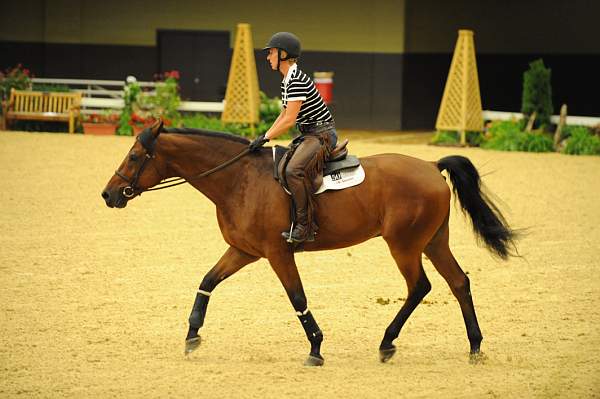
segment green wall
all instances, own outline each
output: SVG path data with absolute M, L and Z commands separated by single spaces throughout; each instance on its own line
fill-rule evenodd
M 404 49 L 404 0 L 356 0 L 336 1 L 306 0 L 294 3 L 271 0 L 263 0 L 259 3 L 245 0 L 168 1 L 146 0 L 86 0 L 78 1 L 56 0 L 28 0 L 16 2 L 6 2 L 0 15 L 0 40 L 13 41 L 126 45 L 155 45 L 156 29 L 222 30 L 234 31 L 238 22 L 251 23 L 256 48 L 261 47 L 274 32 L 285 30 L 296 33 L 301 39 L 305 49 L 319 51 L 402 53 Z
M 82 0 L 78 1 L 56 0 L 21 0 L 3 2 L 0 12 L 0 40 L 11 41 L 155 46 L 156 29 L 226 30 L 233 32 L 237 23 L 246 22 L 251 24 L 256 48 L 261 47 L 275 31 L 286 30 L 298 33 L 306 50 L 370 53 L 447 53 L 453 50 L 459 28 L 474 29 L 477 51 L 481 53 L 513 53 L 600 54 L 600 35 L 597 24 L 600 13 L 600 0 L 509 0 L 503 1 L 481 0 L 351 0 L 340 1 L 306 0 L 294 3 L 275 0 L 263 0 L 259 2 L 244 0 L 167 1 L 149 0 Z
M 600 1 L 592 0 L 508 0 L 502 1 L 480 0 L 454 0 L 450 1 L 430 0 L 408 0 L 406 6 L 406 42 L 405 51 L 409 53 L 446 53 L 453 52 L 459 29 L 472 29 L 475 33 L 475 45 L 478 53 L 514 54 L 535 53 L 568 54 L 572 53 L 591 54 L 600 54 L 600 33 L 598 26 L 600 11 Z
M 18 1 L 2 1 L 0 9 L 0 40 L 13 41 L 23 41 L 36 42 L 43 41 L 44 36 L 45 16 L 44 5 L 42 0 L 22 0 Z

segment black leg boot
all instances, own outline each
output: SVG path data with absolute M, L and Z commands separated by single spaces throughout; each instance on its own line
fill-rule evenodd
M 288 242 L 293 243 L 310 242 L 314 241 L 314 231 L 308 227 L 308 218 L 306 209 L 299 209 L 296 213 L 296 220 L 290 236 L 290 231 L 282 232 L 282 235 Z

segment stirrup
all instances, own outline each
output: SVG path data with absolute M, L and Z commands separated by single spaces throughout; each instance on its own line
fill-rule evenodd
M 282 236 L 287 242 L 291 244 L 295 243 L 310 242 L 314 242 L 315 238 L 316 232 L 312 232 L 307 235 L 306 239 L 302 240 L 295 239 L 292 235 L 293 227 L 294 229 L 294 224 L 292 223 L 290 227 L 290 228 L 289 232 L 282 232 L 281 234 Z

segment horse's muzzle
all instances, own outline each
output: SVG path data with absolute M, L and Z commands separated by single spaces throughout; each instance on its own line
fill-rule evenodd
M 107 206 L 111 208 L 123 208 L 127 205 L 128 199 L 123 195 L 121 191 L 113 191 L 112 193 L 105 189 L 101 194 L 102 198 L 104 199 Z

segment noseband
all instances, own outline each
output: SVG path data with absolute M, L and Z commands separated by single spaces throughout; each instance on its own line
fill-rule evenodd
M 132 178 L 126 176 L 117 170 L 115 171 L 115 175 L 127 182 L 129 185 L 123 188 L 122 192 L 125 197 L 129 199 L 145 191 L 153 191 L 171 187 L 186 183 L 186 179 L 180 177 L 176 177 L 163 180 L 159 182 L 160 187 L 142 189 L 137 186 L 139 179 L 149 160 L 156 158 L 154 153 L 156 142 L 156 138 L 149 129 L 137 136 L 136 140 L 139 141 L 146 152 L 141 166 Z M 207 176 L 228 166 L 236 161 L 250 152 L 248 148 L 233 158 L 221 164 L 190 179 L 191 180 Z

